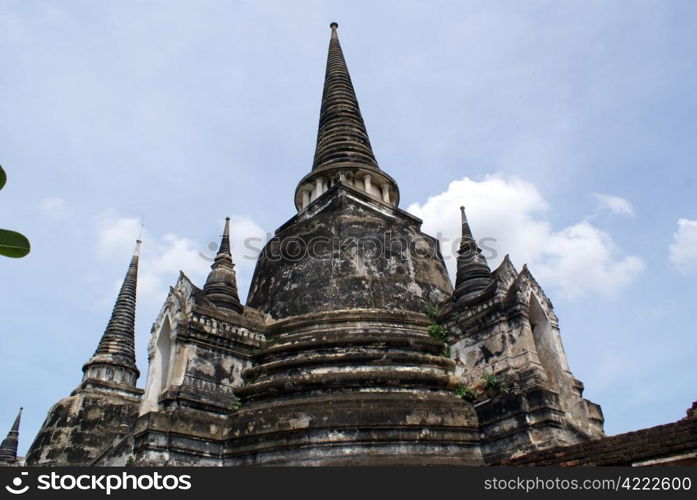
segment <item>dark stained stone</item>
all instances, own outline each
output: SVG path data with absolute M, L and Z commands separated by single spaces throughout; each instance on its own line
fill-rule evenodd
M 400 210 L 377 207 L 366 199 L 361 199 L 361 194 L 343 186 L 335 186 L 316 201 L 317 207 L 311 215 L 300 214 L 283 226 L 267 244 L 257 263 L 247 305 L 277 318 L 342 309 L 374 309 L 424 312 L 426 304 L 443 302 L 452 294 L 452 287 L 436 240 L 420 231 L 420 220 Z

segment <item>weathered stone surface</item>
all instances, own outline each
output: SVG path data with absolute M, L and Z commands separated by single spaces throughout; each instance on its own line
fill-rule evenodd
M 176 285 L 172 289 L 152 329 L 152 337 L 149 346 L 150 368 L 141 414 L 163 408 L 187 406 L 214 412 L 228 412 L 235 402 L 234 389 L 242 384 L 242 371 L 249 365 L 252 354 L 264 344 L 264 336 L 257 331 L 263 323 L 252 310 L 246 309 L 239 313 L 225 305 L 219 307 L 214 304 L 182 273 Z
M 275 238 L 268 242 L 258 260 L 247 304 L 276 319 L 292 316 L 341 309 L 378 309 L 423 312 L 426 302 L 439 303 L 448 299 L 453 290 L 436 240 L 420 231 L 420 220 L 397 209 L 378 204 L 352 188 L 338 184 L 313 203 L 311 209 L 296 216 L 278 230 Z
M 127 398 L 120 394 L 109 394 L 105 392 L 88 390 L 78 392 L 56 403 L 50 410 L 26 457 L 26 464 L 31 465 L 89 465 L 104 452 L 128 435 L 136 418 L 140 402 L 139 398 Z M 123 462 L 115 465 L 125 465 L 126 458 Z
M 603 419 L 600 407 L 582 398 L 583 386 L 570 372 L 561 341 L 557 319 L 550 302 L 527 268 L 518 274 L 507 257 L 492 275 L 491 283 L 483 290 L 464 301 L 460 300 L 444 310 L 443 319 L 452 335 L 448 341 L 456 364 L 456 371 L 469 387 L 484 386 L 485 376 L 495 376 L 510 394 L 478 403 L 476 407 L 482 434 L 487 437 L 482 444 L 482 452 L 487 460 L 496 460 L 548 447 L 575 443 L 603 436 Z
M 689 411 L 687 417 L 676 422 L 613 436 L 595 439 L 571 446 L 550 448 L 503 460 L 498 465 L 535 466 L 575 466 L 579 465 L 594 466 L 646 466 L 667 465 L 693 466 L 697 465 L 697 415 Z

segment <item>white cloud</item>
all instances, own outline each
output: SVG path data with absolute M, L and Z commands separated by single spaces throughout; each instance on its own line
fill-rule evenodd
M 231 251 L 236 264 L 238 268 L 249 267 L 253 269 L 255 267 L 258 256 L 268 238 L 267 233 L 250 218 L 245 216 L 231 217 L 230 237 L 231 239 Z
M 533 268 L 541 279 L 561 288 L 562 292 L 570 296 L 577 296 L 587 292 L 596 292 L 607 295 L 611 295 L 628 285 L 645 268 L 642 259 L 636 256 L 620 256 L 610 236 L 585 220 L 574 225 L 548 235 L 547 245 L 536 259 L 532 261 Z
M 65 200 L 60 197 L 51 197 L 41 201 L 39 205 L 39 210 L 44 217 L 54 220 L 62 220 L 72 215 L 72 211 Z
M 680 271 L 685 274 L 697 274 L 697 220 L 691 220 L 682 218 L 678 220 L 678 229 L 673 236 L 673 242 L 670 246 L 670 250 L 669 258 L 671 263 Z
M 633 206 L 629 200 L 618 196 L 596 193 L 593 195 L 596 200 L 598 210 L 609 211 L 618 215 L 634 215 L 634 210 Z
M 133 249 L 135 242 L 139 235 L 141 230 L 141 221 L 137 218 L 119 218 L 109 215 L 104 215 L 99 219 L 98 236 L 98 252 L 100 257 L 106 259 L 119 258 L 128 255 Z
M 557 231 L 543 217 L 549 206 L 534 185 L 519 178 L 500 175 L 489 175 L 479 182 L 466 178 L 451 183 L 446 191 L 430 198 L 424 204 L 414 203 L 407 209 L 424 220 L 423 230 L 441 239 L 443 254 L 452 276 L 454 276 L 457 240 L 460 236 L 459 206 L 465 204 L 470 225 L 492 267 L 497 266 L 507 252 L 518 268 L 525 262 L 540 281 L 555 288 L 568 297 L 574 297 L 589 293 L 611 295 L 630 283 L 645 267 L 640 257 L 621 255 L 610 235 L 585 220 Z
M 138 289 L 139 300 L 158 303 L 163 301 L 170 285 L 174 284 L 181 269 L 196 284 L 202 287 L 211 265 L 211 257 L 216 253 L 205 246 L 187 238 L 172 233 L 158 236 L 144 230 L 139 268 Z M 137 238 L 141 230 L 141 221 L 137 218 L 125 218 L 106 215 L 102 217 L 99 226 L 98 249 L 100 258 L 126 263 L 133 250 Z M 255 261 L 241 258 L 246 240 L 250 238 L 259 238 L 264 242 L 265 232 L 248 217 L 233 217 L 231 221 L 231 240 L 233 256 L 237 264 L 238 280 L 242 300 L 244 301 L 244 293 L 248 287 Z M 251 255 L 250 249 L 245 251 Z
M 251 283 L 251 280 L 258 256 L 269 236 L 265 231 L 250 218 L 245 216 L 232 216 L 230 230 L 231 250 L 236 267 L 238 287 L 241 302 L 246 302 L 247 292 Z

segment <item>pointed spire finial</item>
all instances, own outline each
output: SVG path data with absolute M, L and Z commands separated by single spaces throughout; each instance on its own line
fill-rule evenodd
M 461 249 L 463 244 L 467 244 L 471 241 L 475 241 L 469 225 L 466 214 L 464 206 L 460 206 L 461 216 L 461 224 L 462 232 L 461 237 L 462 235 Z
M 18 441 L 20 422 L 23 409 L 21 406 L 19 411 L 9 432 L 8 433 L 6 438 L 0 444 L 0 463 L 14 463 L 17 457 Z
M 12 430 L 17 431 L 19 431 L 20 422 L 21 420 L 21 416 L 23 411 L 23 407 L 20 407 L 19 411 L 17 415 L 13 425 Z
M 236 275 L 231 253 L 230 240 L 230 217 L 226 217 L 224 229 L 221 239 L 220 247 L 211 267 L 212 271 L 210 272 L 203 289 L 204 293 L 209 300 L 218 307 L 226 309 L 230 309 L 241 313 L 243 308 L 239 300 L 236 281 Z
M 221 237 L 221 241 L 218 252 L 215 259 L 215 263 L 211 266 L 212 268 L 221 260 L 229 261 L 228 263 L 234 267 L 232 260 L 231 254 L 230 239 L 230 218 L 228 215 L 225 219 L 224 231 Z
M 456 287 L 454 297 L 458 300 L 473 293 L 480 291 L 486 287 L 490 280 L 491 272 L 486 261 L 479 248 L 471 230 L 467 218 L 464 206 L 460 206 L 461 218 L 461 240 L 460 247 L 458 251 L 457 266 Z
M 378 165 L 372 149 L 343 53 L 337 34 L 338 23 L 332 21 L 330 25 L 332 32 L 329 46 L 316 149 L 313 165 L 313 170 L 335 164 L 360 165 L 378 170 Z
M 141 224 L 141 225 L 138 237 L 136 241 L 136 254 L 139 254 L 140 248 L 140 244 L 142 243 L 144 227 L 144 224 Z
M 349 185 L 379 201 L 395 207 L 399 205 L 399 189 L 397 183 L 388 175 L 380 169 L 372 148 L 338 36 L 338 23 L 333 21 L 330 25 L 331 31 L 326 66 L 315 151 L 311 172 L 302 179 L 296 188 L 295 204 L 299 211 L 303 209 L 334 185 L 340 182 L 344 184 L 347 177 L 351 180 Z

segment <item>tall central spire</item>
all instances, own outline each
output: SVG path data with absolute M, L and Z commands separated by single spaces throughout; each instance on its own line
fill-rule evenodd
M 300 212 L 330 188 L 337 184 L 349 186 L 366 193 L 371 197 L 392 206 L 397 206 L 399 201 L 399 192 L 396 182 L 388 175 L 380 169 L 372 149 L 337 33 L 338 24 L 334 22 L 330 25 L 331 33 L 326 68 L 315 153 L 311 172 L 299 182 L 295 195 L 295 204 Z
M 374 168 L 378 167 L 368 136 L 337 33 L 338 23 L 331 23 L 332 30 L 329 47 L 320 115 L 317 142 L 312 170 L 329 165 L 341 163 L 357 163 Z

